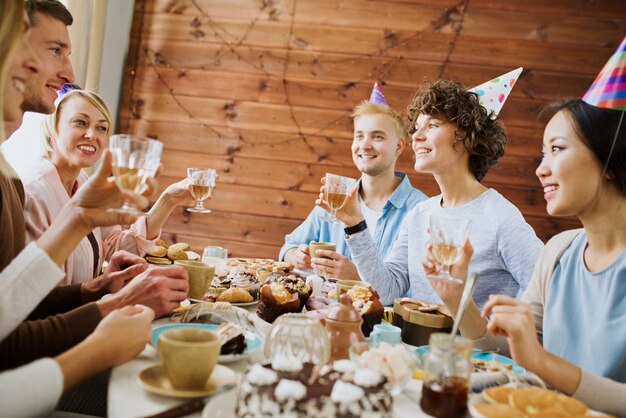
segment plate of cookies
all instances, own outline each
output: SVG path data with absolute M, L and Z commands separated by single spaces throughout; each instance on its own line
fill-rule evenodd
M 165 266 L 173 264 L 174 261 L 181 260 L 191 260 L 200 261 L 200 255 L 192 251 L 188 243 L 181 242 L 170 244 L 160 238 L 156 243 L 152 250 L 146 253 L 145 258 L 148 263 L 154 265 L 161 265 Z

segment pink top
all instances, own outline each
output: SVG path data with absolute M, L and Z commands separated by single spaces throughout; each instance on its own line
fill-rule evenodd
M 119 225 L 103 228 L 97 228 L 93 230 L 92 244 L 89 236 L 83 239 L 68 258 L 62 267 L 66 275 L 59 285 L 80 283 L 94 278 L 94 245 L 98 247 L 97 276 L 101 270 L 103 262 L 110 259 L 111 255 L 118 250 L 125 250 L 141 256 L 152 249 L 157 238 L 150 240 L 146 239 L 147 230 L 146 217 L 141 217 L 127 230 L 123 230 Z M 26 198 L 25 203 L 26 236 L 27 242 L 36 241 L 58 215 L 63 207 L 70 199 L 62 183 L 56 168 L 50 161 L 44 159 L 40 167 L 39 175 L 24 185 Z M 79 187 L 88 179 L 88 175 L 82 170 L 77 180 Z

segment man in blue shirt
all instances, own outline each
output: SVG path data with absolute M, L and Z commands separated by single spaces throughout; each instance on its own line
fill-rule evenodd
M 377 246 L 379 254 L 384 257 L 391 248 L 405 214 L 419 202 L 426 199 L 426 195 L 412 186 L 407 175 L 395 171 L 396 162 L 405 147 L 406 127 L 404 119 L 400 114 L 389 106 L 377 85 L 375 85 L 369 101 L 364 101 L 357 106 L 352 115 L 354 122 L 354 137 L 351 149 L 355 165 L 362 174 L 359 183 L 359 201 L 367 222 L 368 228 Z M 313 267 L 318 274 L 343 280 L 360 279 L 344 239 L 344 225 L 324 222 L 319 217 L 327 213 L 319 207 L 315 207 L 304 221 L 291 233 L 285 236 L 285 243 L 280 251 L 279 259 L 287 261 L 300 270 L 306 270 Z M 336 243 L 336 251 L 318 250 L 318 254 L 328 258 L 310 258 L 308 246 L 309 241 L 330 242 Z

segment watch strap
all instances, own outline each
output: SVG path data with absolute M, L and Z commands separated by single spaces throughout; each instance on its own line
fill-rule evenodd
M 352 235 L 365 230 L 366 228 L 367 230 L 367 224 L 365 220 L 364 220 L 359 223 L 355 225 L 348 227 L 344 227 L 344 231 L 346 235 Z

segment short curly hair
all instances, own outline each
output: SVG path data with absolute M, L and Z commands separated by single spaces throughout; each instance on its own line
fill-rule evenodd
M 421 114 L 437 117 L 445 117 L 447 121 L 454 123 L 465 135 L 458 138 L 463 144 L 469 155 L 469 167 L 476 180 L 481 181 L 489 170 L 504 154 L 507 137 L 503 126 L 499 118 L 480 104 L 477 94 L 468 91 L 460 83 L 448 80 L 438 80 L 433 82 L 428 82 L 416 93 L 408 107 L 408 115 L 409 133 L 413 135 L 417 118 Z

